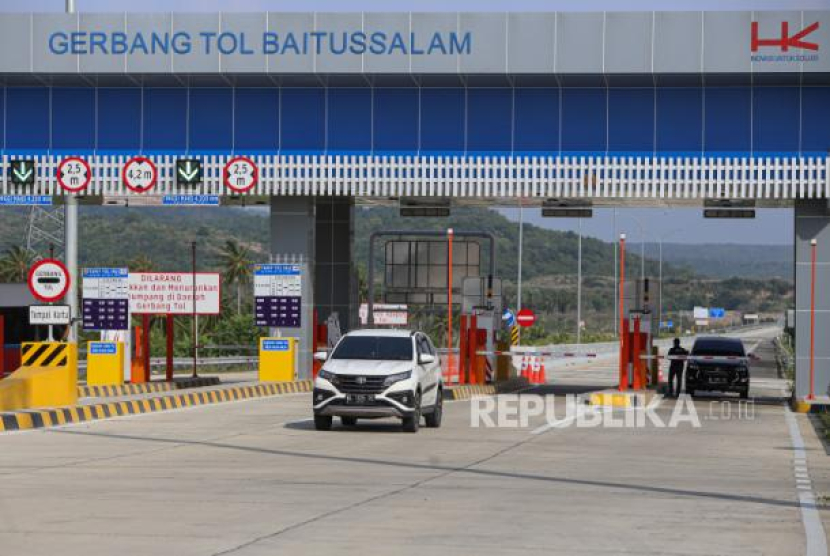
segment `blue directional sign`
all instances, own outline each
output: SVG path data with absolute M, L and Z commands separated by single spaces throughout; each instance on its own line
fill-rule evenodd
M 709 311 L 709 318 L 714 319 L 721 319 L 725 317 L 725 309 L 723 308 L 710 308 Z
M 516 322 L 514 313 L 509 309 L 505 309 L 502 315 L 502 320 L 505 322 L 506 326 L 510 327 L 514 326 Z
M 51 196 L 39 195 L 0 195 L 0 206 L 49 206 L 53 205 L 53 200 Z
M 220 200 L 218 195 L 164 195 L 162 198 L 162 204 L 166 206 L 220 206 Z

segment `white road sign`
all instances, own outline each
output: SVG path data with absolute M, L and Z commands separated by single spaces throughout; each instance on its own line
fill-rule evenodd
M 122 170 L 122 181 L 127 188 L 138 193 L 142 193 L 151 189 L 156 185 L 158 174 L 155 164 L 149 159 L 145 157 L 138 156 L 130 159 L 124 166 Z
M 83 159 L 76 157 L 69 157 L 62 160 L 58 167 L 57 174 L 57 179 L 58 183 L 64 190 L 72 192 L 78 192 L 86 188 L 91 181 L 92 173 L 89 164 Z
M 408 307 L 404 304 L 376 304 L 373 305 L 374 325 L 381 326 L 406 326 L 408 323 Z M 368 304 L 362 303 L 359 309 L 359 317 L 361 325 L 368 325 Z
M 230 159 L 226 164 L 223 172 L 224 182 L 227 187 L 237 192 L 244 192 L 249 190 L 257 184 L 258 180 L 258 169 L 256 165 L 250 158 L 240 156 Z
M 35 298 L 43 302 L 50 303 L 59 300 L 65 296 L 70 286 L 70 281 L 69 272 L 62 262 L 54 259 L 42 259 L 33 265 L 30 270 L 28 278 L 28 286 L 30 291 Z
M 129 273 L 129 302 L 130 312 L 134 314 L 176 314 L 186 315 L 194 313 L 193 294 L 193 273 Z M 196 314 L 220 314 L 221 282 L 219 273 L 196 273 Z
M 42 305 L 38 306 L 29 306 L 29 321 L 30 325 L 69 325 L 71 318 L 70 307 L 66 305 Z

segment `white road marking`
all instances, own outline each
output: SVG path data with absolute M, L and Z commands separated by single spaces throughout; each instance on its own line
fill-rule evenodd
M 805 531 L 807 556 L 827 556 L 827 545 L 825 532 L 816 504 L 814 494 L 810 485 L 796 484 L 803 523 Z M 794 461 L 806 461 L 806 454 L 804 442 L 795 417 L 790 408 L 785 406 L 785 415 L 794 451 Z M 800 473 L 797 469 L 796 476 Z

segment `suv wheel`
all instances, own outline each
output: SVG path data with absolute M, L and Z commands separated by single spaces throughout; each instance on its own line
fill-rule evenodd
M 357 423 L 357 417 L 349 416 L 344 416 L 342 417 L 341 418 L 341 422 L 343 426 L 352 427 L 356 425 Z
M 327 431 L 331 429 L 333 420 L 331 416 L 314 415 L 314 421 L 315 429 L 321 431 Z
M 748 399 L 749 397 L 749 389 L 748 387 L 740 391 L 740 398 L 743 399 Z
M 416 393 L 414 401 L 414 410 L 412 414 L 403 418 L 402 427 L 405 432 L 415 433 L 418 432 L 420 426 L 421 412 L 421 398 L 420 393 Z
M 432 412 L 425 416 L 425 423 L 428 428 L 438 428 L 441 426 L 443 409 L 442 410 L 443 402 L 443 394 L 441 389 L 438 389 L 437 393 L 435 406 L 433 408 Z

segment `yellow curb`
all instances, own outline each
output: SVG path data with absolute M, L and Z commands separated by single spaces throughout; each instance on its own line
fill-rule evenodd
M 191 406 L 210 405 L 251 398 L 276 396 L 289 393 L 311 392 L 313 388 L 313 380 L 305 380 L 288 383 L 265 383 L 254 386 L 242 386 L 202 392 L 184 392 L 180 394 L 112 403 L 104 403 L 39 410 L 35 412 L 25 411 L 0 413 L 0 431 L 19 431 L 96 420 L 101 418 L 150 413 Z

